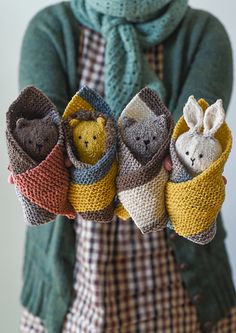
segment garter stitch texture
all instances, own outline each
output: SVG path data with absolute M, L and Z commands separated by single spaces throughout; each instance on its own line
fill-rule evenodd
M 52 221 L 58 214 L 64 215 L 71 219 L 75 218 L 75 212 L 67 199 L 67 193 L 69 186 L 69 175 L 64 163 L 64 137 L 60 118 L 54 105 L 49 101 L 47 97 L 34 87 L 28 87 L 22 92 L 14 103 L 10 107 L 6 115 L 7 121 L 7 128 L 6 132 L 8 151 L 10 162 L 10 168 L 12 172 L 17 195 L 22 205 L 24 217 L 27 224 L 32 225 L 37 225 Z M 41 162 L 34 161 L 19 145 L 13 135 L 16 122 L 21 117 L 29 119 L 46 117 L 44 116 L 49 115 L 58 128 L 59 135 L 57 143 L 45 159 Z
M 67 135 L 67 149 L 68 155 L 73 165 L 71 168 L 71 179 L 68 197 L 70 202 L 76 211 L 86 220 L 92 220 L 100 222 L 110 222 L 114 214 L 114 201 L 116 194 L 116 190 L 115 181 L 117 173 L 116 148 L 117 137 L 115 123 L 109 107 L 100 96 L 88 87 L 84 86 L 80 90 L 72 99 L 68 105 L 63 115 L 63 119 Z M 105 153 L 99 161 L 94 165 L 82 163 L 77 157 L 73 146 L 71 129 L 68 124 L 69 119 L 80 117 L 80 111 L 84 113 L 84 110 L 95 113 L 97 117 L 101 116 L 106 119 L 107 143 Z
M 157 1 L 153 0 L 143 1 L 139 0 L 131 1 L 122 1 L 122 3 L 115 1 L 71 0 L 72 9 L 79 22 L 88 27 L 102 34 L 106 41 L 105 60 L 105 96 L 106 100 L 112 109 L 117 119 L 121 111 L 127 104 L 143 87 L 148 86 L 154 90 L 161 98 L 164 102 L 165 96 L 165 88 L 161 81 L 150 67 L 146 59 L 143 51 L 148 48 L 160 43 L 168 37 L 174 31 L 181 21 L 184 16 L 187 9 L 188 0 L 177 0 L 173 1 L 167 0 Z M 134 21 L 144 20 L 144 16 L 152 16 L 156 13 L 153 18 L 146 22 L 142 22 L 135 24 L 130 24 L 129 20 Z M 158 13 L 159 9 L 165 12 L 160 15 Z
M 173 122 L 171 114 L 155 93 L 150 88 L 144 88 L 131 101 L 123 111 L 118 121 L 119 135 L 119 171 L 117 179 L 117 184 L 118 198 L 136 224 L 140 229 L 142 233 L 164 229 L 167 223 L 167 215 L 165 207 L 164 191 L 165 185 L 168 179 L 168 174 L 162 165 L 163 160 L 168 152 L 169 145 L 173 127 Z M 125 143 L 122 137 L 122 117 L 126 116 L 140 121 L 147 118 L 153 119 L 162 114 L 166 115 L 168 133 L 162 145 L 150 160 L 144 165 L 139 162 L 133 155 Z
M 230 130 L 225 121 L 214 136 L 219 140 L 223 151 L 220 157 L 214 162 L 204 171 L 195 177 L 193 179 L 178 158 L 175 148 L 176 139 L 183 133 L 189 130 L 183 116 L 182 116 L 176 125 L 173 134 L 170 145 L 170 151 L 173 167 L 171 178 L 166 187 L 166 205 L 172 226 L 178 234 L 194 242 L 202 245 L 211 241 L 215 235 L 216 231 L 216 218 L 225 199 L 225 186 L 222 178 L 222 174 L 232 146 L 232 136 Z M 207 106 L 207 103 L 201 99 L 199 102 L 204 112 Z

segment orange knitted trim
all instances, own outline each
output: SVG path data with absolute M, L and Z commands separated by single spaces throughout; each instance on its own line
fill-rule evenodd
M 69 174 L 64 163 L 64 157 L 62 149 L 59 145 L 56 145 L 44 161 L 43 161 L 35 168 L 28 170 L 24 173 L 13 176 L 15 184 L 21 193 L 32 202 L 52 213 L 64 215 L 71 219 L 74 219 L 76 215 L 74 210 L 67 200 L 67 193 L 69 185 Z

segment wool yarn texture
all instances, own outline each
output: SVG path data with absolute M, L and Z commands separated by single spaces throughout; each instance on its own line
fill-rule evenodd
M 166 205 L 170 220 L 169 227 L 174 229 L 178 235 L 186 238 L 191 241 L 201 245 L 209 243 L 215 236 L 217 227 L 216 222 L 216 218 L 221 208 L 225 198 L 225 185 L 222 176 L 225 164 L 231 151 L 232 143 L 232 137 L 231 132 L 225 121 L 215 134 L 215 138 L 219 141 L 222 147 L 222 153 L 218 159 L 212 163 L 209 167 L 199 174 L 193 177 L 181 162 L 176 152 L 175 143 L 178 137 L 189 130 L 183 115 L 177 123 L 174 129 L 170 144 L 170 154 L 172 161 L 172 172 L 169 180 L 166 185 L 165 198 L 166 196 Z M 204 112 L 208 105 L 202 98 L 199 103 Z
M 116 184 L 115 182 L 118 168 L 116 159 L 117 143 L 117 131 L 114 119 L 110 108 L 100 95 L 86 86 L 84 86 L 77 92 L 68 105 L 64 112 L 63 119 L 66 135 L 66 144 L 68 156 L 72 164 L 70 171 L 70 185 L 68 195 L 69 201 L 77 213 L 81 215 L 86 220 L 92 220 L 98 222 L 107 223 L 112 220 L 114 213 L 116 190 Z M 82 162 L 79 157 L 74 145 L 72 131 L 69 124 L 72 119 L 83 119 L 87 112 L 89 120 L 91 116 L 95 118 L 103 117 L 106 121 L 105 129 L 106 133 L 106 142 L 105 151 L 101 158 L 93 165 Z M 91 140 L 93 140 L 93 135 L 91 132 Z
M 65 151 L 64 142 L 64 136 L 60 117 L 53 103 L 40 91 L 34 87 L 28 87 L 23 90 L 19 96 L 11 105 L 6 115 L 7 127 L 6 132 L 6 136 L 9 159 L 9 168 L 12 173 L 17 195 L 22 205 L 24 218 L 26 223 L 31 226 L 44 224 L 54 220 L 57 214 L 65 215 L 72 220 L 76 215 L 74 210 L 67 199 L 67 194 L 69 187 L 69 173 L 65 166 L 64 155 Z M 17 141 L 13 133 L 18 119 L 22 117 L 28 119 L 43 118 L 48 115 L 58 129 L 58 138 L 57 142 L 45 159 L 39 162 L 32 159 L 23 149 Z
M 139 1 L 121 0 L 101 0 L 97 1 L 89 0 L 71 0 L 71 7 L 74 14 L 81 24 L 101 34 L 106 39 L 105 62 L 105 98 L 112 109 L 117 120 L 123 109 L 127 104 L 143 87 L 147 86 L 155 90 L 164 102 L 166 92 L 163 83 L 149 66 L 144 54 L 145 49 L 150 48 L 158 44 L 167 39 L 180 23 L 184 16 L 188 7 L 188 0 L 164 0 L 160 1 L 152 0 Z
M 117 187 L 118 197 L 121 203 L 142 233 L 161 230 L 166 227 L 168 218 L 165 206 L 165 186 L 168 180 L 168 174 L 162 165 L 165 157 L 168 153 L 169 146 L 173 128 L 173 120 L 169 111 L 154 91 L 146 87 L 139 92 L 130 102 L 123 111 L 118 121 L 118 130 L 119 144 L 118 148 L 119 168 L 117 179 Z M 146 164 L 142 164 L 133 154 L 125 142 L 122 135 L 122 121 L 123 117 L 133 118 L 137 121 L 142 121 L 148 119 L 154 119 L 161 115 L 165 115 L 167 126 L 167 133 L 162 143 L 157 151 Z

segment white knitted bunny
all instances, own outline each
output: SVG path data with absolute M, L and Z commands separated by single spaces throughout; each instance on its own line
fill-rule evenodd
M 216 159 L 218 159 L 222 152 L 222 148 L 218 140 L 214 136 L 214 135 L 223 123 L 225 118 L 225 113 L 223 107 L 222 100 L 220 99 L 206 109 L 205 114 L 201 107 L 193 96 L 190 96 L 183 110 L 184 118 L 189 128 L 189 130 L 178 137 L 176 141 L 176 151 L 180 160 L 191 174 L 194 176 L 200 173 L 210 166 Z

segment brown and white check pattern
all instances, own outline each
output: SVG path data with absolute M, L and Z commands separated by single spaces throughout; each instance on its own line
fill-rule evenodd
M 74 296 L 63 325 L 62 333 L 112 333 L 116 332 L 125 333 L 200 333 L 195 307 L 191 302 L 182 283 L 181 276 L 172 251 L 167 242 L 165 231 L 142 235 L 137 227 L 131 222 L 122 222 L 115 218 L 111 224 L 102 224 L 85 221 L 78 217 L 75 224 L 76 240 L 76 263 L 74 271 Z M 80 86 L 85 84 L 103 94 L 104 88 L 103 82 L 104 54 L 105 43 L 100 35 L 86 28 L 82 28 L 78 65 L 78 71 Z M 22 333 L 46 333 L 42 321 L 24 310 L 20 327 Z M 147 52 L 147 58 L 159 77 L 163 78 L 163 46 L 157 46 Z M 221 321 L 213 333 L 231 333 L 236 332 L 236 309 L 234 308 L 227 318 Z

